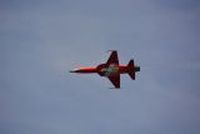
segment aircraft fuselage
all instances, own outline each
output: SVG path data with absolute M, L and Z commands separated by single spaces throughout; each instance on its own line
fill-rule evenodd
M 118 74 L 122 74 L 129 73 L 130 69 L 129 67 L 125 65 L 121 65 L 111 64 L 108 66 L 105 65 L 107 64 L 101 64 L 96 67 L 83 67 L 70 71 L 72 73 L 97 73 L 101 76 L 105 76 L 106 77 Z M 140 67 L 139 66 L 135 66 L 134 69 L 135 73 L 136 72 L 140 71 Z

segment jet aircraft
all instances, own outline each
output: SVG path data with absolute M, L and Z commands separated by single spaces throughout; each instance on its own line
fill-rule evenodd
M 140 66 L 135 65 L 133 59 L 131 59 L 127 65 L 123 65 L 119 64 L 118 56 L 117 51 L 113 50 L 109 58 L 106 63 L 101 64 L 95 67 L 83 67 L 70 71 L 70 73 L 84 73 L 82 74 L 89 73 L 96 73 L 100 75 L 100 76 L 107 77 L 112 83 L 115 87 L 116 88 L 120 88 L 120 74 L 124 74 L 128 73 L 132 80 L 135 80 L 135 74 L 140 71 Z

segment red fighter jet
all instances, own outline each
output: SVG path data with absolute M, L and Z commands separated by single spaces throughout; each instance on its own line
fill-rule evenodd
M 129 62 L 128 65 L 120 65 L 119 63 L 117 51 L 112 51 L 112 52 L 107 62 L 103 64 L 101 64 L 96 67 L 81 67 L 81 68 L 70 71 L 70 73 L 84 73 L 82 74 L 89 73 L 97 73 L 101 76 L 106 77 L 110 80 L 115 87 L 116 88 L 120 88 L 120 74 L 125 74 L 125 73 L 129 74 L 129 76 L 133 79 L 131 80 L 135 80 L 135 73 L 140 71 L 140 66 L 138 66 L 134 64 L 134 60 L 132 58 Z

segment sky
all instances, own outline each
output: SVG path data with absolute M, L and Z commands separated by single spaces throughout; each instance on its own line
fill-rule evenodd
M 200 0 L 126 0 L 52 0 L 0 0 L 0 134 L 87 134 L 91 133 L 96 134 L 170 134 L 200 134 L 200 128 L 200 44 Z M 130 59 L 134 58 L 136 63 L 141 66 L 141 72 L 137 73 L 136 81 L 132 81 L 128 75 L 123 75 L 121 79 L 121 90 L 111 90 L 112 84 L 105 78 L 100 77 L 96 74 L 88 75 L 81 75 L 69 74 L 68 71 L 76 67 L 83 66 L 95 66 L 106 61 L 109 56 L 108 50 L 113 49 L 118 51 L 120 63 L 127 64 Z

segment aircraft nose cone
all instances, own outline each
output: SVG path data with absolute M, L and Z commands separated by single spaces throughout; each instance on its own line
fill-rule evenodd
M 75 71 L 70 70 L 69 73 L 73 73 Z
M 76 71 L 75 70 L 71 70 L 68 72 L 72 73 L 76 73 Z

